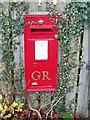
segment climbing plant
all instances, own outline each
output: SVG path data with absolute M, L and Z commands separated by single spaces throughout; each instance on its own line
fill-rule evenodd
M 56 8 L 56 6 L 52 7 L 51 7 L 50 11 L 50 15 L 55 14 L 58 16 L 59 16 L 57 22 L 54 24 L 58 25 L 58 33 L 55 37 L 59 40 L 60 46 L 59 44 L 60 49 L 61 53 L 60 51 L 61 57 L 60 55 L 59 71 L 59 75 L 58 88 L 56 93 L 55 94 L 59 93 L 60 96 L 63 96 L 62 102 L 60 100 L 59 105 L 60 106 L 55 106 L 57 110 L 58 109 L 61 110 L 62 103 L 63 105 L 64 105 L 62 110 L 63 110 L 66 111 L 67 107 L 66 105 L 65 107 L 66 102 L 65 101 L 67 93 L 72 91 L 75 92 L 76 92 L 74 87 L 76 87 L 76 90 L 79 85 L 79 79 L 80 69 L 84 62 L 82 59 L 83 56 L 82 55 L 83 45 L 82 47 L 83 39 L 84 29 L 88 28 L 88 27 L 90 24 L 90 2 L 71 2 L 67 4 L 64 10 L 61 15 L 59 12 Z M 77 101 L 74 97 L 73 103 L 74 101 L 75 106 Z M 71 109 L 69 106 L 69 110 Z M 75 107 L 73 108 L 75 109 Z M 77 73 L 79 74 L 76 74 Z M 76 94 L 77 96 L 77 93 Z
M 23 33 L 24 24 L 23 23 L 23 14 L 27 13 L 28 11 L 28 5 L 26 3 L 22 2 L 14 3 L 15 2 L 10 2 L 5 5 L 9 6 L 5 8 L 5 6 L 4 4 L 0 4 L 2 11 L 0 15 L 1 32 L 2 38 L 2 44 L 0 49 L 2 50 L 2 61 L 1 59 L 2 66 L 2 70 L 0 76 L 0 80 L 2 84 L 2 91 L 0 91 L 3 95 L 8 96 L 10 97 L 11 101 L 15 100 L 16 95 L 20 94 L 19 93 L 23 88 L 22 82 L 23 76 L 23 68 L 21 60 L 20 63 L 19 68 L 16 67 L 15 62 L 15 57 L 14 52 L 17 48 L 21 41 L 17 40 L 17 37 Z M 5 13 L 7 10 L 7 14 Z M 3 10 L 6 9 L 6 11 Z

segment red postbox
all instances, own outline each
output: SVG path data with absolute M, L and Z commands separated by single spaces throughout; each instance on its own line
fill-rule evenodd
M 58 40 L 55 39 L 55 35 L 58 31 L 54 24 L 55 20 L 56 20 L 56 16 L 53 16 L 53 21 L 52 18 L 51 20 L 49 15 L 25 15 L 24 18 L 24 22 L 25 26 L 24 31 L 24 41 L 25 65 L 25 74 L 26 86 L 26 90 L 27 92 L 32 91 L 32 92 L 39 91 L 56 91 L 57 82 L 58 76 Z

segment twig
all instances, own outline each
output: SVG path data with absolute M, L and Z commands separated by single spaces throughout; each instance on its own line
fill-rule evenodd
M 37 112 L 38 115 L 41 120 L 42 118 L 42 117 L 40 113 L 37 109 L 32 108 L 30 103 L 28 95 L 26 95 L 28 104 L 30 109 L 31 110 Z
M 52 111 L 53 107 L 57 105 L 58 103 L 64 96 L 60 97 L 56 103 L 52 106 L 50 111 L 46 114 L 46 120 L 47 118 L 49 113 Z
M 40 109 L 40 110 L 44 107 L 50 104 L 55 102 L 58 97 L 57 96 L 54 100 L 48 103 L 41 106 Z

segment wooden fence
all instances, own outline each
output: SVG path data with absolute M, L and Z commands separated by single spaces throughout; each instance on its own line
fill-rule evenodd
M 68 93 L 66 97 L 66 104 L 71 104 L 71 103 L 75 98 L 77 93 L 78 96 L 77 99 L 77 107 L 74 105 L 76 105 L 75 103 L 72 104 L 73 108 L 73 112 L 75 108 L 76 107 L 77 111 L 77 113 L 80 113 L 78 114 L 84 117 L 87 117 L 90 111 L 88 109 L 88 104 L 90 100 L 90 87 L 89 89 L 90 85 L 90 74 L 89 70 L 86 69 L 86 64 L 84 64 L 80 70 L 79 79 L 79 87 L 77 86 L 77 82 L 78 68 L 74 69 L 73 70 L 72 74 L 75 73 L 74 77 L 75 77 L 73 82 L 74 86 L 73 91 Z M 89 47 L 90 43 L 89 42 L 90 36 L 89 32 L 90 34 L 90 29 L 86 29 L 84 30 L 83 45 L 83 58 L 86 63 L 88 63 L 89 60 L 90 62 Z M 24 39 L 23 35 L 16 37 L 17 41 L 20 41 L 21 44 L 19 45 L 17 51 L 16 49 L 14 53 L 15 57 L 15 62 L 18 69 L 20 63 L 21 57 L 21 55 L 23 59 L 24 53 L 24 47 L 23 49 L 24 43 Z M 41 5 L 42 6 L 38 6 L 39 3 L 37 2 L 28 2 L 29 8 L 29 13 L 36 12 L 38 12 L 39 9 L 43 14 L 43 12 L 48 11 L 49 7 L 47 3 L 46 5 L 43 1 Z M 58 7 L 59 11 L 63 12 L 62 11 L 64 8 L 65 4 L 58 2 Z M 3 3 L 4 5 L 5 10 L 4 10 L 6 14 L 8 14 L 8 10 L 7 12 L 8 7 L 8 3 Z M 72 48 L 75 48 L 76 44 L 77 43 L 72 43 Z M 3 41 L 2 42 L 2 37 L 0 34 L 0 46 Z M 77 60 L 79 60 L 79 51 L 77 55 Z M 2 54 L 0 51 L 0 60 L 2 55 Z M 0 91 L 2 87 L 1 88 L 2 84 L 1 86 L 1 80 L 0 83 Z M 34 97 L 33 93 L 29 95 L 32 96 L 33 96 L 34 99 Z M 37 104 L 37 100 L 36 102 L 35 106 Z M 3 10 L 1 9 L 0 9 L 1 12 Z M 24 79 L 23 82 L 25 81 Z M 1 26 L 0 28 L 1 30 Z M 1 63 L 0 65 L 1 67 Z M 40 7 L 42 8 L 39 8 Z M 42 103 L 43 105 L 43 102 Z

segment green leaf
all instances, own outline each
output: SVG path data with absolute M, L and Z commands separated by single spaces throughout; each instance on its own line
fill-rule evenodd
M 85 2 L 79 2 L 78 5 L 80 8 L 87 8 L 87 6 Z
M 60 44 L 60 48 L 63 48 L 64 47 L 63 44 Z
M 59 29 L 63 28 L 62 25 L 59 25 L 58 27 Z
M 88 14 L 88 11 L 86 10 L 85 9 L 84 14 Z
M 57 35 L 56 33 L 55 38 L 59 40 L 60 38 L 58 34 Z
M 18 119 L 14 117 L 13 119 L 12 117 L 12 120 L 16 120 Z
M 64 114 L 63 116 L 63 120 L 74 120 L 73 116 L 68 114 Z
M 83 13 L 83 17 L 86 21 L 88 18 L 88 16 L 84 14 Z

